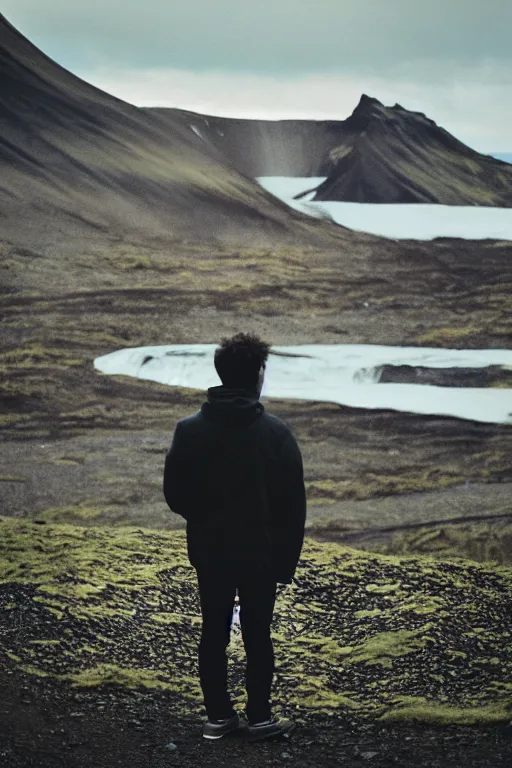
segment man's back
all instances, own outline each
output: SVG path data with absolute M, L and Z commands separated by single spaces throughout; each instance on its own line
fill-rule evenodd
M 164 492 L 170 508 L 187 519 L 187 537 L 190 562 L 195 566 L 206 561 L 229 558 L 264 563 L 273 569 L 277 581 L 289 583 L 293 576 L 303 543 L 306 514 L 306 501 L 301 453 L 291 430 L 283 420 L 267 412 L 257 397 L 252 392 L 221 386 L 208 389 L 208 399 L 199 412 L 180 421 L 176 428 L 172 446 L 167 456 L 164 478 Z
M 306 502 L 301 453 L 293 434 L 284 421 L 267 413 L 259 401 L 270 345 L 253 334 L 238 333 L 215 350 L 214 365 L 223 385 L 208 389 L 208 399 L 199 412 L 178 422 L 165 463 L 164 494 L 171 509 L 187 519 L 187 539 L 189 558 L 197 572 L 202 618 L 202 628 L 199 646 L 199 673 L 208 719 L 202 732 L 205 738 L 216 739 L 239 727 L 239 720 L 228 691 L 226 649 L 230 641 L 230 627 L 235 596 L 239 591 L 241 630 L 247 657 L 246 674 L 247 703 L 245 711 L 253 737 L 264 738 L 289 732 L 294 723 L 272 716 L 270 698 L 274 667 L 274 654 L 270 629 L 276 596 L 277 582 L 291 583 L 303 543 L 306 513 Z

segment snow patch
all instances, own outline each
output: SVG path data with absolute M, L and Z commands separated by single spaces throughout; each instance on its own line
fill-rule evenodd
M 204 136 L 201 133 L 199 129 L 195 126 L 191 125 L 190 127 L 191 129 L 197 136 L 203 140 L 204 140 Z
M 379 383 L 380 367 L 385 364 L 447 368 L 451 367 L 480 368 L 492 365 L 512 366 L 512 350 L 459 350 L 371 345 L 298 345 L 271 349 L 285 355 L 269 355 L 262 393 L 262 397 L 331 402 L 356 408 L 385 409 L 421 414 L 442 415 L 482 422 L 512 424 L 512 389 L 441 387 L 415 384 Z M 123 349 L 97 358 L 94 362 L 95 368 L 103 373 L 128 375 L 169 385 L 203 390 L 221 384 L 213 364 L 215 344 L 153 346 Z
M 512 240 L 512 209 L 474 206 L 451 206 L 428 204 L 369 204 L 365 203 L 313 201 L 314 191 L 298 202 L 293 196 L 319 186 L 326 178 L 257 177 L 258 183 L 269 192 L 293 208 L 315 217 L 327 217 L 339 224 L 352 229 L 394 239 L 431 240 L 438 237 L 445 237 L 469 239 L 487 239 Z

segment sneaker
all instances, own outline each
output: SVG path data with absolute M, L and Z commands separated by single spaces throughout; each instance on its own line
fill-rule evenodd
M 220 739 L 230 732 L 236 731 L 241 728 L 242 725 L 237 714 L 236 714 L 230 718 L 221 720 L 211 720 L 207 719 L 203 726 L 203 736 L 205 739 L 214 740 Z
M 251 740 L 257 740 L 269 738 L 276 736 L 291 734 L 295 727 L 295 723 L 290 720 L 278 717 L 277 715 L 274 715 L 268 720 L 252 724 L 248 723 L 248 735 Z

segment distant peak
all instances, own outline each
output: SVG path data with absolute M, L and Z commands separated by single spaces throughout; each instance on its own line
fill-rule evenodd
M 383 105 L 377 98 L 371 97 L 366 94 L 362 94 L 358 107 L 365 106 L 375 105 L 376 106 L 383 106 Z
M 365 115 L 369 116 L 380 113 L 385 110 L 385 106 L 376 98 L 371 97 L 365 94 L 363 94 L 357 106 L 354 111 L 355 114 L 361 115 Z
M 378 99 L 371 97 L 366 94 L 363 94 L 358 104 L 349 118 L 345 122 L 346 127 L 360 131 L 365 130 L 368 125 L 376 119 L 381 119 L 385 113 L 385 107 Z
M 380 115 L 385 108 L 383 104 L 377 99 L 364 94 L 363 94 L 356 108 L 354 109 L 353 116 L 359 119 L 370 119 L 374 116 Z

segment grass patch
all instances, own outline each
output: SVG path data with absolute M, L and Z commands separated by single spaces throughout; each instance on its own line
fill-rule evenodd
M 306 481 L 305 485 L 308 495 L 308 502 L 315 504 L 323 504 L 352 499 L 363 500 L 378 496 L 384 496 L 417 492 L 430 491 L 462 484 L 465 477 L 449 469 L 430 468 L 423 470 L 405 470 L 399 474 L 380 474 L 369 472 L 356 480 L 334 480 L 330 479 Z
M 505 565 L 512 565 L 512 511 L 509 520 L 505 519 L 431 526 L 424 526 L 395 535 L 388 541 L 371 545 L 372 551 L 400 555 L 426 554 L 443 559 L 460 558 Z
M 419 344 L 436 345 L 442 346 L 444 345 L 457 344 L 462 341 L 467 341 L 468 338 L 482 331 L 478 326 L 469 324 L 462 327 L 447 327 L 435 328 L 417 337 L 415 341 Z
M 423 697 L 410 697 L 399 700 L 398 706 L 384 713 L 378 720 L 391 722 L 410 721 L 417 721 L 430 724 L 443 725 L 464 725 L 469 726 L 507 723 L 511 721 L 512 713 L 509 705 L 505 703 L 480 707 L 464 708 L 451 707 L 446 705 L 429 703 Z
M 85 521 L 97 520 L 100 516 L 112 511 L 112 507 L 107 505 L 103 506 L 96 501 L 89 502 L 85 501 L 76 505 L 72 505 L 45 509 L 35 516 L 35 520 L 57 523 L 67 523 L 71 522 L 79 524 Z
M 70 367 L 83 365 L 85 359 L 71 356 L 66 349 L 50 348 L 38 343 L 31 343 L 24 346 L 6 351 L 0 353 L 0 372 L 4 372 L 23 369 L 48 368 L 48 367 L 59 370 L 65 369 Z

